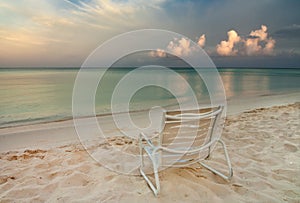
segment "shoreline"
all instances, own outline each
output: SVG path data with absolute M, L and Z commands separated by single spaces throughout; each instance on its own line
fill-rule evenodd
M 227 111 L 227 115 L 231 115 L 241 113 L 253 109 L 263 107 L 269 107 L 279 105 L 285 105 L 294 103 L 300 101 L 300 93 L 296 90 L 286 93 L 282 93 L 282 92 L 270 94 L 258 95 L 254 95 L 247 97 L 236 97 L 228 99 L 227 104 L 231 107 Z M 17 125 L 0 126 L 0 131 L 3 129 L 16 128 L 26 126 L 32 126 L 45 124 L 52 123 L 62 122 L 66 121 L 73 120 L 73 116 L 68 116 L 57 119 L 48 119 L 46 118 L 36 119 L 37 122 L 25 121 L 12 121 L 8 123 L 21 123 Z M 130 112 L 136 113 L 148 111 L 150 109 L 138 109 Z M 111 113 L 103 113 L 101 114 L 96 114 L 96 117 L 111 116 Z M 258 104 L 257 99 L 260 99 L 265 103 L 263 104 Z M 90 116 L 83 116 L 78 118 L 82 119 L 86 118 L 90 118 Z M 118 112 L 117 114 L 127 113 L 125 112 Z M 246 104 L 239 105 L 244 102 Z
M 80 143 L 74 126 L 73 119 L 63 119 L 63 120 L 39 123 L 35 124 L 24 125 L 4 128 L 0 128 L 0 152 L 31 147 L 43 146 L 49 148 L 52 146 L 58 146 L 63 143 Z M 294 93 L 255 97 L 235 99 L 229 100 L 227 103 L 227 109 L 226 116 L 238 115 L 245 112 L 261 108 L 267 108 L 277 106 L 283 106 L 300 102 L 300 93 Z M 100 121 L 106 125 L 106 129 L 102 132 L 109 136 L 114 133 L 121 135 L 116 128 L 113 122 L 111 114 L 97 115 L 98 122 Z M 87 137 L 86 139 L 92 139 L 94 134 L 98 133 L 98 129 L 93 128 L 89 129 L 92 135 Z M 83 117 L 84 125 L 90 125 L 90 117 Z M 137 111 L 134 113 L 140 114 L 146 111 Z M 141 118 L 145 120 L 145 118 L 139 117 Z
M 235 99 L 229 99 L 227 102 L 227 115 L 234 115 L 253 110 L 259 108 L 266 108 L 276 106 L 282 106 L 300 102 L 300 92 L 294 91 L 296 92 L 284 93 L 273 94 L 267 95 L 263 95 L 251 97 Z

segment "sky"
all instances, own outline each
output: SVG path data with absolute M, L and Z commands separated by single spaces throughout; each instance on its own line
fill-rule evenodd
M 20 0 L 16 1 L 0 0 L 0 67 L 80 67 L 89 54 L 100 45 L 113 37 L 123 33 L 139 29 L 160 29 L 169 30 L 180 34 L 194 41 L 205 50 L 217 66 L 222 67 L 300 67 L 300 1 L 296 0 L 210 0 L 187 1 L 181 0 Z M 178 55 L 188 54 L 193 48 L 186 38 L 182 38 L 170 42 L 166 49 Z M 157 50 L 150 53 L 150 57 L 163 58 L 167 56 L 164 50 Z

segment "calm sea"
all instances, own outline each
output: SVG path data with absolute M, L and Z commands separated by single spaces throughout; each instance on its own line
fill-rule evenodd
M 72 94 L 74 82 L 79 69 L 63 68 L 49 69 L 51 68 L 28 69 L 0 68 L 0 128 L 28 124 L 68 119 L 72 117 Z M 300 69 L 259 69 L 255 68 L 247 69 L 237 69 L 223 68 L 219 70 L 225 89 L 227 99 L 238 99 L 242 97 L 259 96 L 296 92 L 300 90 Z M 165 106 L 175 104 L 176 100 L 171 93 L 161 88 L 151 86 L 139 90 L 132 98 L 130 105 L 131 110 L 137 110 L 146 109 L 154 105 L 160 105 Z M 123 68 L 121 69 L 109 69 L 101 81 L 95 99 L 96 102 L 95 107 L 97 114 L 103 114 L 110 113 L 110 105 L 111 95 L 116 85 L 124 75 L 133 69 Z M 205 86 L 193 69 L 184 68 L 186 69 L 175 69 L 193 88 L 196 93 L 198 98 L 208 98 L 208 92 Z M 138 74 L 146 74 L 150 77 L 156 77 L 162 80 L 174 81 L 175 86 L 185 91 L 181 84 L 166 75 L 161 74 L 157 75 L 154 71 L 147 71 Z

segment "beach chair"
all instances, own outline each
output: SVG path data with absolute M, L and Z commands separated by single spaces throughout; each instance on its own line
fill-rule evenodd
M 223 109 L 222 105 L 218 107 L 194 110 L 176 111 L 168 111 L 163 113 L 162 125 L 161 129 L 163 129 L 157 136 L 152 138 L 145 133 L 140 133 L 139 140 L 141 164 L 140 167 L 140 173 L 146 181 L 156 197 L 160 191 L 160 182 L 158 172 L 169 167 L 184 167 L 198 163 L 204 167 L 228 181 L 232 178 L 233 173 L 230 161 L 225 144 L 220 138 L 221 116 Z M 227 175 L 202 162 L 206 159 L 208 159 L 217 143 L 220 143 L 223 148 L 228 169 L 228 173 Z M 154 181 L 152 182 L 147 174 L 154 173 Z M 147 156 L 150 160 L 148 166 L 145 166 L 145 159 Z

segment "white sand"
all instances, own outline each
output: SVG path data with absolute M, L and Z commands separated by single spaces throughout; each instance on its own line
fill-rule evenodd
M 201 167 L 197 166 L 178 169 L 172 168 L 160 172 L 161 184 L 161 195 L 156 199 L 142 177 L 137 175 L 133 176 L 119 174 L 109 170 L 91 158 L 79 142 L 70 121 L 29 126 L 6 129 L 1 129 L 0 144 L 1 149 L 0 160 L 0 202 L 32 201 L 67 202 L 149 202 L 248 202 L 299 202 L 300 198 L 300 103 L 289 105 L 258 109 L 227 117 L 227 121 L 222 137 L 226 143 L 232 163 L 234 171 L 233 179 L 229 183 Z M 118 148 L 126 150 L 136 149 L 137 145 L 136 141 L 117 137 L 119 134 L 109 120 L 103 118 L 102 122 L 107 122 L 105 134 L 111 137 L 108 141 L 98 145 L 97 149 L 109 151 L 110 148 Z M 218 147 L 213 153 L 212 162 L 221 161 L 224 157 Z M 109 160 L 119 159 L 112 154 Z M 96 129 L 90 129 L 92 136 Z

